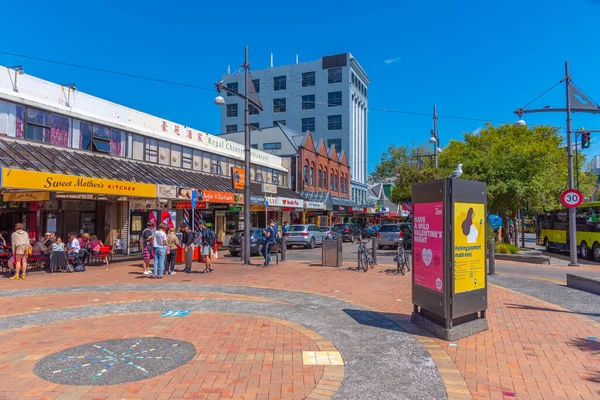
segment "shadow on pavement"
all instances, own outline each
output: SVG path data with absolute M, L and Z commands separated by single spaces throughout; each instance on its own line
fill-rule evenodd
M 594 317 L 600 317 L 600 313 L 591 313 L 577 312 L 566 310 L 557 309 L 540 307 L 535 307 L 516 304 L 508 304 L 507 307 L 508 308 L 527 310 L 538 311 L 548 311 L 553 312 L 573 314 L 589 316 Z
M 362 310 L 344 309 L 343 311 L 349 316 L 357 322 L 362 325 L 391 330 L 396 331 L 406 332 L 404 329 L 385 314 L 381 313 L 377 313 L 372 311 Z M 388 314 L 390 315 L 394 315 L 400 318 L 404 317 L 408 319 L 410 316 L 399 314 Z
M 600 342 L 598 342 L 598 338 L 576 338 L 578 339 L 571 340 L 568 344 L 571 346 L 576 347 L 580 350 L 584 352 L 589 352 L 596 359 L 600 354 Z M 579 373 L 585 379 L 591 381 L 595 383 L 600 383 L 600 372 L 593 366 L 589 367 L 586 367 L 587 374 L 585 373 Z M 600 391 L 597 392 L 600 394 Z

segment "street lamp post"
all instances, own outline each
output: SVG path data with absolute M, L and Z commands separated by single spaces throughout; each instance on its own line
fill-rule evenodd
M 243 256 L 244 264 L 250 264 L 250 257 L 251 253 L 250 248 L 251 243 L 250 232 L 250 196 L 251 198 L 250 186 L 251 174 L 250 176 L 251 156 L 251 130 L 248 122 L 249 116 L 249 105 L 251 104 L 261 112 L 263 109 L 257 96 L 255 101 L 249 97 L 257 94 L 255 93 L 249 93 L 249 86 L 251 85 L 250 72 L 250 66 L 248 54 L 248 48 L 246 45 L 245 50 L 245 60 L 242 66 L 244 70 L 244 95 L 223 85 L 223 81 L 215 83 L 218 93 L 224 91 L 244 99 L 244 130 L 245 134 L 244 151 L 245 178 L 244 191 L 244 227 Z M 222 106 L 226 105 L 223 97 L 219 95 L 214 100 L 215 104 Z
M 600 106 L 587 97 L 583 91 L 576 88 L 574 89 L 579 98 L 575 100 L 576 107 L 572 107 L 571 102 L 571 91 L 573 83 L 569 71 L 568 60 L 565 63 L 565 77 L 550 89 L 530 102 L 526 106 L 513 111 L 521 118 L 514 124 L 518 126 L 526 126 L 526 122 L 522 118 L 523 114 L 529 113 L 552 112 L 566 112 L 566 126 L 567 144 L 568 166 L 568 185 L 569 189 L 575 189 L 573 162 L 571 112 L 600 113 Z M 556 108 L 546 107 L 542 109 L 524 109 L 530 104 L 559 84 L 565 82 L 566 92 L 566 108 Z M 576 208 L 568 208 L 569 222 L 569 227 L 568 231 L 570 258 L 570 266 L 579 266 L 578 261 L 576 235 Z M 581 99 L 585 100 L 582 103 Z
M 437 169 L 438 167 L 438 153 L 440 148 L 439 147 L 439 138 L 437 130 L 437 120 L 438 118 L 436 109 L 436 105 L 434 103 L 433 112 L 433 127 L 431 131 L 431 136 L 430 141 L 433 145 L 434 163 L 434 168 Z

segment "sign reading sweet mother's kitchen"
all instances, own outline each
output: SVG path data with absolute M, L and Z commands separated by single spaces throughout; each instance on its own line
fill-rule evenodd
M 422 203 L 414 204 L 413 214 L 414 212 L 413 243 L 414 258 L 413 279 L 414 283 L 419 285 L 439 292 L 443 291 L 443 202 L 433 202 L 431 203 Z

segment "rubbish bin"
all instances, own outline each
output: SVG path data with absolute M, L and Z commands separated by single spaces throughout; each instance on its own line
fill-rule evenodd
M 337 234 L 333 234 L 331 239 L 324 238 L 322 246 L 322 265 L 330 267 L 340 267 L 342 264 L 342 236 Z

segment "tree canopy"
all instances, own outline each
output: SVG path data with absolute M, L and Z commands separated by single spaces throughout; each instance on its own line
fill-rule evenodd
M 528 207 L 530 214 L 538 213 L 557 205 L 560 195 L 568 186 L 568 160 L 566 150 L 563 144 L 563 138 L 555 127 L 545 126 L 524 127 L 507 124 L 496 127 L 489 124 L 478 133 L 464 133 L 464 141 L 451 141 L 441 154 L 439 160 L 439 166 L 446 176 L 454 170 L 459 163 L 463 164 L 463 178 L 487 182 L 488 193 L 488 211 L 514 217 L 520 207 Z M 579 161 L 579 188 L 586 197 L 594 191 L 594 177 L 582 171 L 585 161 L 584 156 L 580 152 Z

